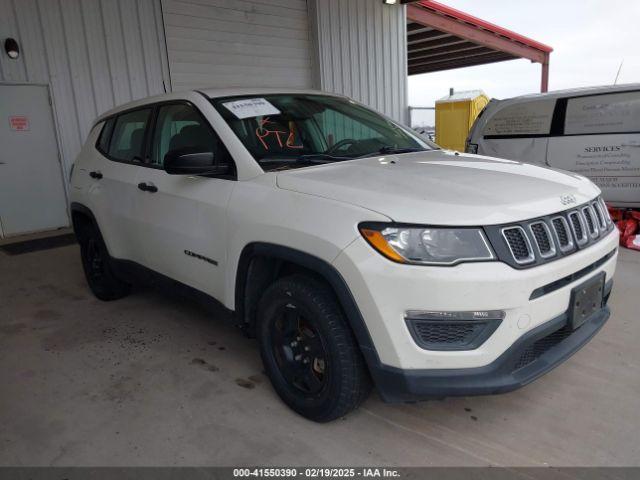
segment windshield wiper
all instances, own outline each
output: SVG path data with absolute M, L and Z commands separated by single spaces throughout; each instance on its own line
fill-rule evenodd
M 382 155 L 387 154 L 396 154 L 409 153 L 422 151 L 426 151 L 428 150 L 423 148 L 417 147 L 397 147 L 385 146 L 376 151 L 371 152 L 361 156 L 361 157 L 368 157 L 377 155 L 382 154 Z
M 337 161 L 350 160 L 354 158 L 349 156 L 340 156 L 332 155 L 324 153 L 318 153 L 312 154 L 300 155 L 297 159 L 298 162 L 314 161 L 315 160 Z

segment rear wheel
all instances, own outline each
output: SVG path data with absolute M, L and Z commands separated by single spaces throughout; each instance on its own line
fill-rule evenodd
M 303 416 L 318 422 L 326 422 L 343 416 L 361 404 L 370 392 L 370 381 L 361 354 L 332 291 L 324 284 L 304 275 L 296 275 L 278 280 L 267 289 L 258 305 L 258 335 L 265 369 L 276 391 L 286 404 Z
M 98 230 L 93 225 L 85 224 L 80 232 L 79 239 L 83 269 L 87 282 L 94 295 L 99 299 L 105 301 L 115 300 L 124 297 L 130 293 L 130 285 L 117 278 L 113 272 L 111 260 L 104 242 Z

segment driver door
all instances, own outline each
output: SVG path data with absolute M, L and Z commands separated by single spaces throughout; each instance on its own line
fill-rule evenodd
M 233 178 L 220 178 L 184 175 L 170 175 L 163 170 L 164 157 L 169 151 L 189 147 L 195 147 L 202 151 L 212 151 L 217 159 L 230 155 L 208 122 L 193 105 L 187 102 L 173 102 L 160 105 L 156 109 L 154 126 L 147 148 L 146 164 L 140 171 L 138 182 L 139 211 L 142 240 L 145 250 L 145 263 L 148 268 L 202 291 L 220 300 L 223 296 L 223 274 L 225 270 L 227 222 L 226 207 L 236 182 Z

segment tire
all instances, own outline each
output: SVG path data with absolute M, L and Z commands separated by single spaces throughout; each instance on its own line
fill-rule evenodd
M 265 369 L 276 392 L 287 405 L 302 416 L 317 422 L 327 422 L 343 416 L 358 407 L 367 397 L 371 389 L 371 382 L 359 348 L 334 295 L 328 286 L 305 275 L 295 275 L 276 280 L 265 292 L 258 305 L 257 331 L 261 354 Z
M 93 294 L 99 299 L 105 301 L 110 301 L 119 299 L 129 294 L 131 289 L 130 285 L 117 278 L 113 271 L 110 257 L 103 239 L 97 228 L 90 224 L 85 224 L 82 228 L 78 239 L 80 244 L 82 264 L 87 282 Z

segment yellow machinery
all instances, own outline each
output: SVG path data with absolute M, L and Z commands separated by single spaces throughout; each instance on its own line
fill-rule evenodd
M 465 142 L 468 134 L 476 118 L 489 101 L 489 99 L 480 89 L 471 91 L 451 92 L 451 94 L 436 101 L 435 106 L 435 124 L 436 143 L 443 148 L 461 151 L 465 151 Z

